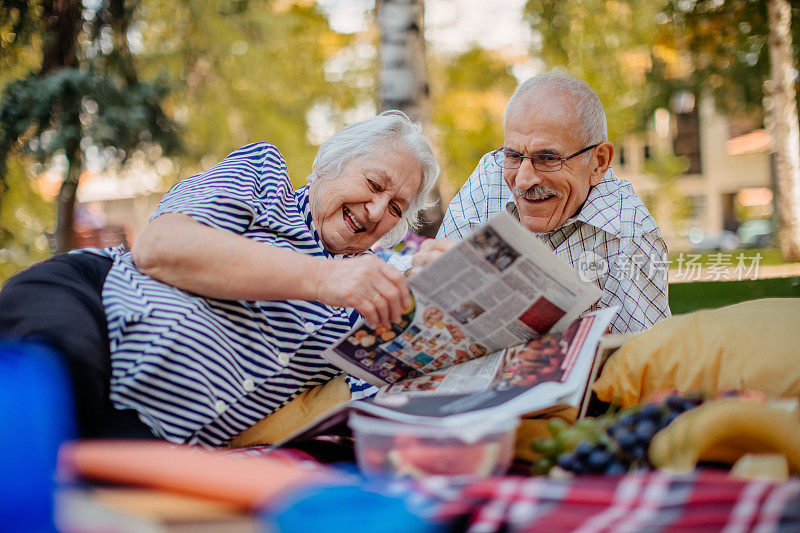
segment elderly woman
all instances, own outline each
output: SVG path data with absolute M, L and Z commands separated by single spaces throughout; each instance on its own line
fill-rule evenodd
M 270 144 L 254 144 L 240 148 L 208 171 L 179 182 L 166 194 L 130 253 L 117 249 L 59 255 L 13 276 L 0 294 L 0 337 L 44 341 L 58 350 L 72 374 L 80 434 L 84 437 L 154 437 L 215 447 L 225 443 L 308 388 L 329 381 L 340 372 L 319 356 L 323 350 L 351 327 L 358 314 L 376 324 L 398 321 L 411 296 L 401 273 L 366 251 L 376 242 L 394 243 L 412 227 L 438 175 L 438 165 L 418 126 L 400 112 L 387 112 L 344 128 L 321 145 L 307 186 L 293 191 L 282 155 Z M 352 391 L 364 391 L 366 384 L 347 377 Z

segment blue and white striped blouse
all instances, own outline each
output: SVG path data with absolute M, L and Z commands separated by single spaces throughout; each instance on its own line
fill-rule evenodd
M 103 288 L 103 301 L 107 314 L 112 361 L 111 400 L 118 409 L 133 408 L 156 435 L 170 441 L 211 446 L 223 444 L 307 388 L 328 381 L 340 372 L 320 357 L 322 351 L 349 330 L 356 317 L 355 311 L 307 301 L 235 301 L 200 297 L 152 279 L 136 270 L 129 252 L 112 251 L 113 265 Z M 243 146 L 208 171 L 179 182 L 165 195 L 151 219 L 168 212 L 183 213 L 208 226 L 229 231 L 263 243 L 321 257 L 332 257 L 322 246 L 311 219 L 307 186 L 293 192 L 282 155 L 272 145 L 260 143 Z M 354 391 L 367 388 L 363 383 L 350 382 Z

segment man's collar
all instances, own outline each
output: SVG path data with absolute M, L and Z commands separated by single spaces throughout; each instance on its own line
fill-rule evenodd
M 620 229 L 618 211 L 618 206 L 615 206 L 614 198 L 605 193 L 605 182 L 616 179 L 615 173 L 610 167 L 599 184 L 591 187 L 587 198 L 580 211 L 565 221 L 563 225 L 548 232 L 537 234 L 543 236 L 548 235 L 560 229 L 579 222 L 585 223 L 614 235 L 618 235 Z M 506 210 L 519 220 L 518 208 L 513 193 L 506 203 Z

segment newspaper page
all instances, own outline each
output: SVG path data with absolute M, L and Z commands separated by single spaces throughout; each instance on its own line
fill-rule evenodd
M 377 386 L 381 386 L 439 371 L 539 337 L 551 331 L 562 331 L 599 298 L 602 293 L 596 285 L 581 280 L 574 269 L 541 242 L 508 213 L 502 212 L 475 230 L 472 234 L 407 280 L 412 292 L 412 306 L 404 311 L 401 321 L 390 326 L 375 326 L 361 322 L 352 331 L 324 353 L 324 357 L 347 372 Z

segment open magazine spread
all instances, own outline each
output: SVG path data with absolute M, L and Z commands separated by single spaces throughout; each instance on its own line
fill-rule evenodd
M 495 416 L 505 418 L 529 414 L 542 414 L 552 409 L 566 406 L 583 407 L 588 401 L 593 383 L 603 362 L 598 346 L 609 324 L 617 312 L 617 308 L 606 308 L 587 314 L 571 323 L 564 331 L 552 333 L 468 362 L 385 386 L 372 398 L 351 401 L 302 428 L 279 445 L 328 433 L 335 427 L 338 431 L 351 409 L 378 417 L 413 424 L 463 427 Z
M 574 270 L 509 214 L 504 211 L 474 230 L 472 234 L 407 280 L 412 292 L 412 306 L 405 311 L 399 324 L 375 327 L 362 322 L 322 355 L 333 364 L 374 385 L 381 386 L 429 374 L 429 381 L 440 375 L 439 371 L 539 337 L 551 331 L 562 331 L 600 298 L 601 292 L 593 283 L 582 281 Z
M 516 346 L 501 350 L 483 358 L 473 360 L 384 387 L 376 397 L 360 402 L 352 402 L 354 408 L 379 416 L 412 423 L 429 423 L 462 425 L 477 415 L 486 415 L 501 410 L 504 416 L 522 415 L 564 405 L 577 406 L 581 404 L 590 381 L 594 380 L 593 372 L 597 347 L 617 308 L 608 308 L 590 313 L 570 324 L 565 331 L 552 333 Z

